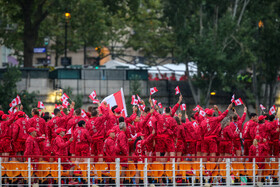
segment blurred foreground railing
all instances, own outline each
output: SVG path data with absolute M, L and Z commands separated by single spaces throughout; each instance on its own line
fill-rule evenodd
M 215 157 L 216 162 L 204 161 L 211 157 L 150 157 L 140 158 L 144 161 L 135 162 L 135 160 L 140 160 L 136 157 L 127 157 L 115 158 L 115 162 L 98 162 L 99 157 L 92 157 L 88 158 L 80 157 L 64 157 L 60 158 L 54 157 L 43 157 L 44 160 L 54 159 L 57 160 L 53 162 L 45 161 L 38 161 L 43 158 L 36 157 L 32 158 L 20 157 L 13 157 L 13 160 L 17 159 L 23 161 L 16 161 L 2 162 L 8 157 L 0 157 L 0 171 L 1 175 L 0 180 L 0 186 L 9 186 L 13 185 L 22 186 L 31 186 L 37 183 L 41 186 L 66 186 L 75 184 L 81 186 L 90 186 L 94 185 L 101 186 L 146 186 L 154 185 L 177 186 L 203 186 L 210 183 L 214 186 L 236 186 L 249 185 L 256 186 L 260 182 L 265 186 L 280 186 L 279 180 L 280 178 L 280 165 L 279 158 L 262 158 L 236 157 Z M 76 162 L 71 162 L 67 159 L 76 159 Z M 110 157 L 102 157 L 106 160 Z M 252 162 L 246 161 L 248 158 Z M 239 159 L 243 161 L 236 161 Z

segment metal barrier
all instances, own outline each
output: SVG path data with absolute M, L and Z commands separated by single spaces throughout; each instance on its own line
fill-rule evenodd
M 211 184 L 214 186 L 234 186 L 249 185 L 256 186 L 260 181 L 265 186 L 279 186 L 280 172 L 280 163 L 278 158 L 271 158 L 266 162 L 256 162 L 256 158 L 252 158 L 252 162 L 242 162 L 232 161 L 236 158 L 226 158 L 216 157 L 221 160 L 218 162 L 203 162 L 203 158 L 194 157 L 176 157 L 172 158 L 164 157 L 151 157 L 143 158 L 143 162 L 136 162 L 132 161 L 136 157 L 129 157 L 115 158 L 115 162 L 96 162 L 92 160 L 98 157 L 91 157 L 89 158 L 82 158 L 83 162 L 75 162 L 72 164 L 63 158 L 57 158 L 56 162 L 39 161 L 35 161 L 27 157 L 25 162 L 14 161 L 2 162 L 3 158 L 0 158 L 0 171 L 1 175 L 0 186 L 22 185 L 31 186 L 37 183 L 41 186 L 68 186 L 69 181 L 79 183 L 78 186 L 90 186 L 94 185 L 101 186 L 151 186 L 155 185 L 178 186 L 203 186 L 206 184 Z M 160 159 L 168 159 L 168 161 L 156 161 Z M 123 158 L 128 159 L 128 161 L 122 162 Z M 182 161 L 177 162 L 177 158 L 181 158 Z M 74 170 L 63 168 L 65 167 L 70 167 Z M 199 160 L 191 161 L 190 158 Z M 17 157 L 22 159 L 25 157 Z

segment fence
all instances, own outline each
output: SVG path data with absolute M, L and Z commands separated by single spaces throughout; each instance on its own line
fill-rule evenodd
M 172 158 L 166 157 L 151 157 L 141 158 L 142 162 L 134 162 L 136 157 L 115 158 L 115 162 L 97 162 L 98 157 L 82 158 L 76 158 L 81 161 L 71 163 L 64 157 L 60 158 L 52 157 L 45 157 L 45 159 L 53 159 L 57 160 L 53 162 L 45 161 L 34 161 L 34 158 L 17 157 L 17 159 L 26 159 L 25 162 L 15 161 L 3 162 L 4 156 L 0 160 L 1 165 L 0 170 L 1 175 L 0 186 L 4 185 L 8 186 L 17 185 L 22 185 L 31 186 L 35 183 L 39 183 L 42 186 L 64 186 L 68 185 L 69 181 L 73 184 L 73 180 L 81 186 L 90 186 L 94 185 L 103 186 L 133 186 L 137 185 L 146 187 L 152 185 L 181 186 L 202 186 L 206 184 L 211 184 L 214 186 L 224 185 L 226 186 L 257 185 L 260 180 L 265 186 L 280 185 L 280 163 L 278 158 L 271 158 L 266 162 L 256 162 L 259 158 L 252 158 L 252 162 L 237 161 L 233 161 L 237 158 L 224 157 L 226 158 L 216 157 L 217 162 L 204 162 L 204 158 L 195 157 L 176 157 Z M 123 163 L 124 158 L 125 159 L 131 160 Z M 240 159 L 245 160 L 245 157 L 239 157 Z M 126 164 L 126 168 L 122 167 Z M 106 159 L 109 157 L 102 157 Z M 191 161 L 193 159 L 197 161 Z

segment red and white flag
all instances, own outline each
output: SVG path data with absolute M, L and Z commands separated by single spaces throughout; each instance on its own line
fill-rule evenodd
M 38 103 L 37 108 L 44 109 L 45 109 L 45 107 L 42 101 L 38 101 Z
M 231 103 L 233 103 L 235 99 L 235 94 L 233 94 L 231 99 Z
M 145 105 L 139 105 L 138 103 L 138 107 L 140 111 L 141 110 L 144 111 L 145 109 Z
M 81 111 L 81 116 L 84 118 L 87 116 L 85 111 L 84 110 L 83 108 Z
M 137 95 L 138 103 L 141 103 L 141 97 L 140 99 L 139 95 Z
M 132 95 L 132 99 L 131 104 L 133 105 L 137 105 L 138 104 L 138 100 L 137 100 L 135 95 Z
M 158 100 L 152 99 L 153 105 L 156 105 L 157 101 Z
M 97 95 L 96 96 L 96 91 L 94 90 L 89 96 L 90 99 L 93 100 L 95 99 Z
M 61 100 L 62 102 L 68 99 L 69 98 L 67 94 L 65 93 L 64 93 L 61 98 Z
M 181 104 L 180 109 L 181 107 L 182 112 L 184 110 L 186 110 L 186 104 Z
M 66 100 L 65 99 L 62 103 L 63 108 L 67 108 L 70 103 Z
M 166 107 L 164 107 L 163 112 L 164 115 L 165 113 Z
M 72 134 L 71 129 L 73 128 L 70 128 L 67 132 L 66 134 Z
M 17 94 L 17 97 L 13 99 L 11 103 L 8 105 L 11 107 L 13 107 L 17 105 L 21 104 L 21 100 L 19 96 Z
M 25 117 L 28 121 L 29 119 L 29 118 L 27 114 L 25 114 Z
M 261 103 L 260 106 L 261 110 L 265 110 L 266 109 Z
M 159 108 L 162 108 L 162 105 L 160 101 L 158 104 Z
M 152 87 L 154 88 L 150 88 L 150 95 L 152 95 L 158 91 L 156 87 Z
M 202 108 L 198 105 L 192 110 L 195 111 L 199 111 L 200 108 Z
M 55 117 L 54 113 L 50 113 L 52 114 L 52 118 Z
M 91 100 L 93 101 L 93 104 L 96 104 L 100 102 L 98 101 L 100 100 L 96 99 Z
M 61 105 L 59 105 L 55 104 L 55 108 L 60 108 Z
M 274 104 L 270 109 L 269 111 L 269 115 L 271 115 L 275 113 L 276 113 L 276 108 Z
M 127 113 L 125 101 L 123 90 L 121 87 L 121 90 L 115 93 L 110 95 L 103 99 L 102 104 L 103 107 L 105 107 L 103 103 L 105 101 L 106 101 L 110 109 L 112 108 L 112 107 L 117 105 L 118 107 L 119 108 L 120 108 L 122 112 L 121 111 L 121 116 L 126 117 L 127 115 Z M 109 110 L 110 114 L 113 114 L 111 110 Z
M 238 99 L 234 101 L 234 102 L 236 106 L 242 105 L 243 104 L 243 100 L 242 102 L 241 98 Z
M 13 107 L 11 107 L 8 112 L 9 114 L 16 113 L 17 109 L 16 107 L 13 111 Z
M 175 89 L 175 95 L 179 94 L 180 92 L 179 86 L 178 85 Z
M 206 114 L 206 112 L 202 110 L 201 110 L 199 111 L 199 115 L 203 116 L 204 118 Z

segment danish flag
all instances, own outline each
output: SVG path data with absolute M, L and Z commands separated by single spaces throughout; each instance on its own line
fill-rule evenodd
M 38 101 L 38 103 L 37 108 L 44 109 L 45 107 L 42 101 Z
M 235 94 L 232 95 L 231 103 L 233 103 L 235 99 Z
M 270 109 L 269 111 L 269 115 L 271 115 L 275 113 L 276 113 L 276 109 L 274 104 Z
M 242 102 L 241 98 L 238 99 L 234 101 L 234 102 L 236 106 L 242 105 L 243 104 L 243 100 Z
M 186 104 L 182 104 L 180 107 L 182 111 L 185 110 L 186 110 Z
M 158 91 L 156 87 L 152 87 L 154 88 L 150 88 L 150 95 L 152 95 Z
M 260 106 L 261 110 L 265 110 L 266 109 L 261 103 Z
M 159 108 L 162 108 L 162 104 L 159 102 L 158 104 Z
M 175 95 L 179 94 L 180 92 L 179 86 L 178 85 L 175 89 Z
M 94 90 L 89 96 L 90 99 L 93 100 L 95 99 L 97 95 L 96 96 L 96 91 Z
M 64 93 L 61 98 L 61 100 L 62 102 L 68 99 L 69 98 L 67 94 L 65 93 Z

